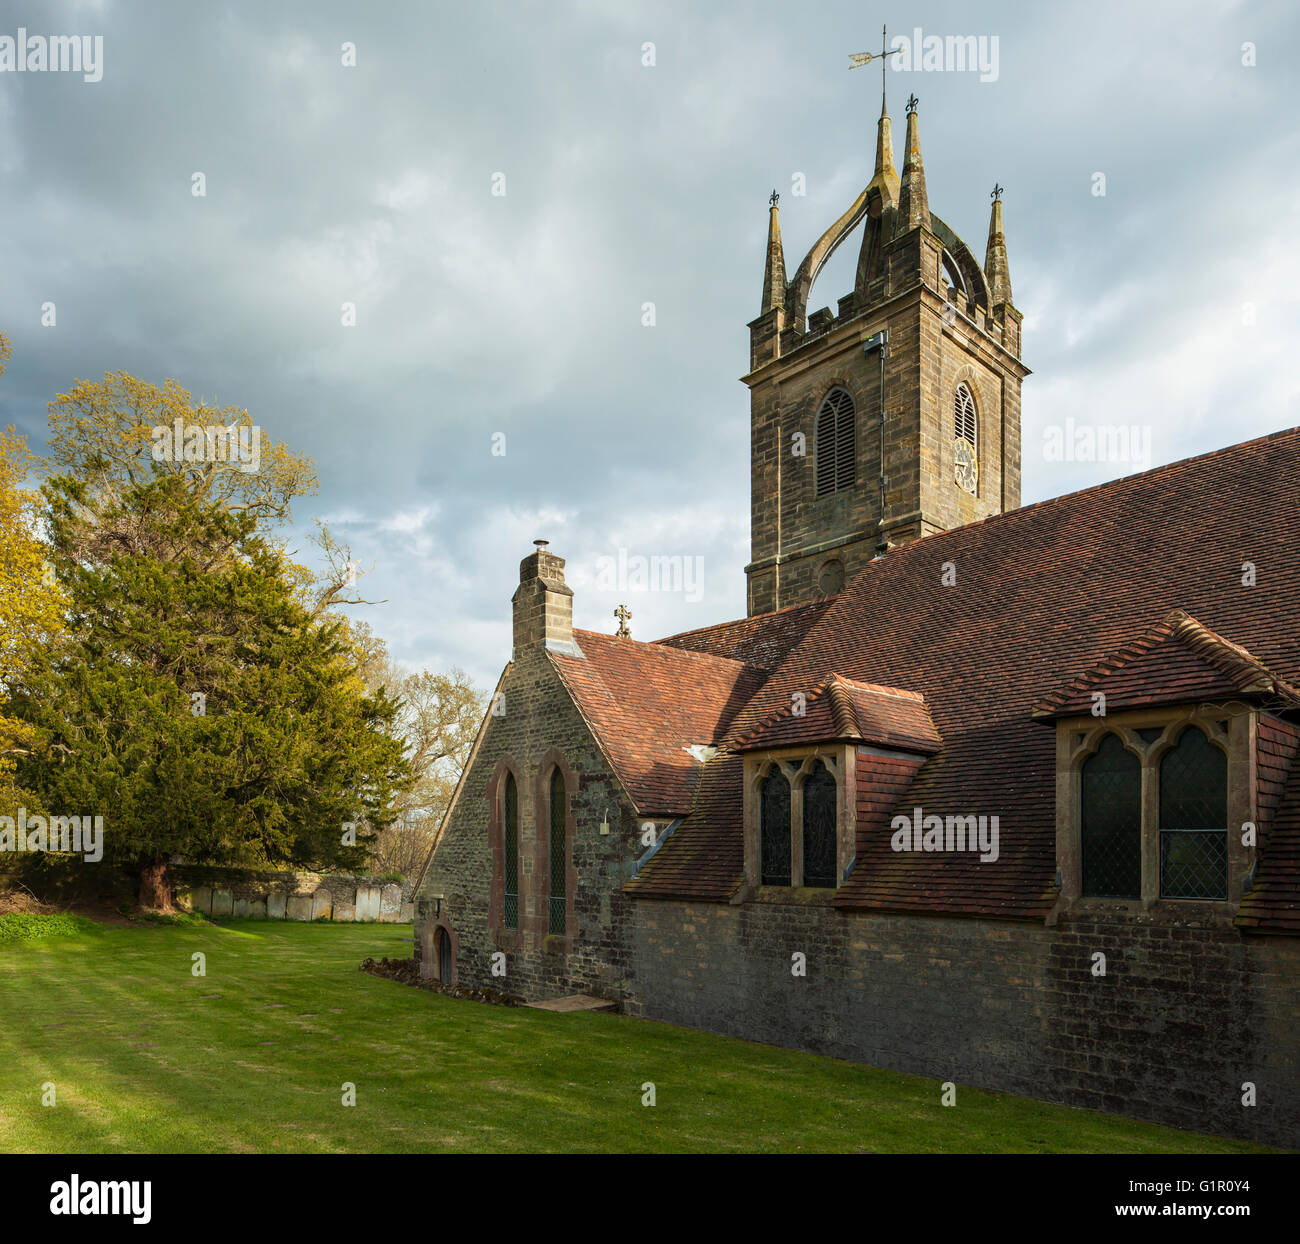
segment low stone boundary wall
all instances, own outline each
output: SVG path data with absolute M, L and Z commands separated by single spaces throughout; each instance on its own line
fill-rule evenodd
M 313 921 L 406 923 L 413 921 L 414 907 L 397 883 L 374 878 L 324 874 L 309 872 L 268 872 L 187 865 L 171 865 L 174 901 L 178 907 L 215 917 L 222 916 Z

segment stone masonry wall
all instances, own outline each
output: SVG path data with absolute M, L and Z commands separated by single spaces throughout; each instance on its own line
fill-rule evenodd
M 501 716 L 492 716 L 453 813 L 432 856 L 416 902 L 415 954 L 426 976 L 435 973 L 433 937 L 439 927 L 452 940 L 455 984 L 502 989 L 535 1000 L 582 992 L 619 1001 L 625 996 L 629 969 L 628 928 L 630 900 L 620 892 L 641 852 L 636 815 L 550 662 L 541 648 L 528 648 L 512 664 L 501 689 Z M 494 861 L 489 794 L 505 760 L 513 766 L 519 795 L 520 887 L 518 930 L 506 930 L 493 906 Z M 546 859 L 548 792 L 545 788 L 554 757 L 560 757 L 574 780 L 567 785 L 571 831 L 570 903 L 573 937 L 548 935 Z M 492 975 L 492 956 L 502 951 L 506 975 Z M 607 816 L 611 833 L 602 836 L 599 826 Z
M 988 921 L 841 913 L 828 907 L 760 901 L 737 906 L 638 900 L 634 916 L 634 1014 L 973 1086 L 1290 1147 L 1300 1145 L 1300 944 L 1293 939 L 1246 937 L 1232 929 L 1079 918 L 1054 928 Z M 807 977 L 793 976 L 791 955 L 807 955 Z M 1257 1105 L 1242 1106 L 1243 1083 L 1256 1085 Z M 1106 954 L 1106 976 L 1092 975 L 1095 951 Z

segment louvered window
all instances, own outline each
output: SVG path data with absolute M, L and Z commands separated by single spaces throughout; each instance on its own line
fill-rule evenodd
M 566 930 L 567 902 L 567 884 L 565 784 L 561 771 L 558 767 L 553 772 L 550 789 L 549 877 L 550 883 L 548 932 L 563 935 Z
M 852 486 L 856 478 L 856 412 L 852 396 L 842 388 L 834 388 L 826 395 L 818 412 L 815 428 L 816 456 L 816 494 L 820 497 Z
M 977 422 L 974 398 L 968 386 L 964 383 L 957 385 L 954 397 L 954 434 L 956 438 L 966 440 L 973 449 L 977 449 Z
M 803 789 L 803 885 L 810 887 L 835 887 L 837 866 L 836 820 L 836 781 L 823 762 L 819 761 L 806 779 Z
M 1164 898 L 1219 900 L 1227 898 L 1227 757 L 1199 728 L 1185 729 L 1176 746 L 1162 757 L 1159 770 L 1160 892 Z
M 1096 753 L 1083 764 L 1081 771 L 1082 888 L 1084 896 L 1133 899 L 1142 897 L 1141 826 L 1141 771 L 1139 758 L 1125 748 L 1118 735 L 1107 733 Z
M 791 792 L 789 782 L 778 766 L 773 765 L 763 780 L 760 789 L 761 883 L 765 885 L 789 886 L 791 882 Z
M 518 875 L 519 871 L 518 830 L 518 800 L 517 787 L 513 774 L 507 773 L 505 786 L 504 805 L 504 926 L 510 929 L 518 929 Z

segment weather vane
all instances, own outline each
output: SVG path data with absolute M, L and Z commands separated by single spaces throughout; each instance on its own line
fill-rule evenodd
M 882 82 L 882 112 L 884 107 L 885 91 L 885 71 L 888 56 L 903 51 L 902 47 L 893 49 L 888 48 L 886 27 L 882 26 L 882 50 L 877 53 L 849 53 L 851 62 L 850 69 L 867 66 L 877 59 L 881 60 Z
M 872 61 L 880 61 L 880 113 L 885 111 L 885 65 L 889 65 L 889 58 L 903 49 L 889 47 L 889 36 L 885 30 L 885 26 L 880 26 L 880 52 L 849 52 L 849 59 L 853 64 L 849 65 L 849 69 L 861 69 L 863 65 L 870 65 Z

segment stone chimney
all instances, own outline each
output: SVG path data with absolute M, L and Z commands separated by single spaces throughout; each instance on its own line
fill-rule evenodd
M 583 655 L 574 640 L 572 621 L 572 589 L 566 585 L 563 572 L 565 560 L 547 551 L 547 540 L 535 540 L 536 551 L 520 562 L 520 585 L 512 598 L 514 659 L 519 660 L 527 651 L 548 649 L 579 657 Z

